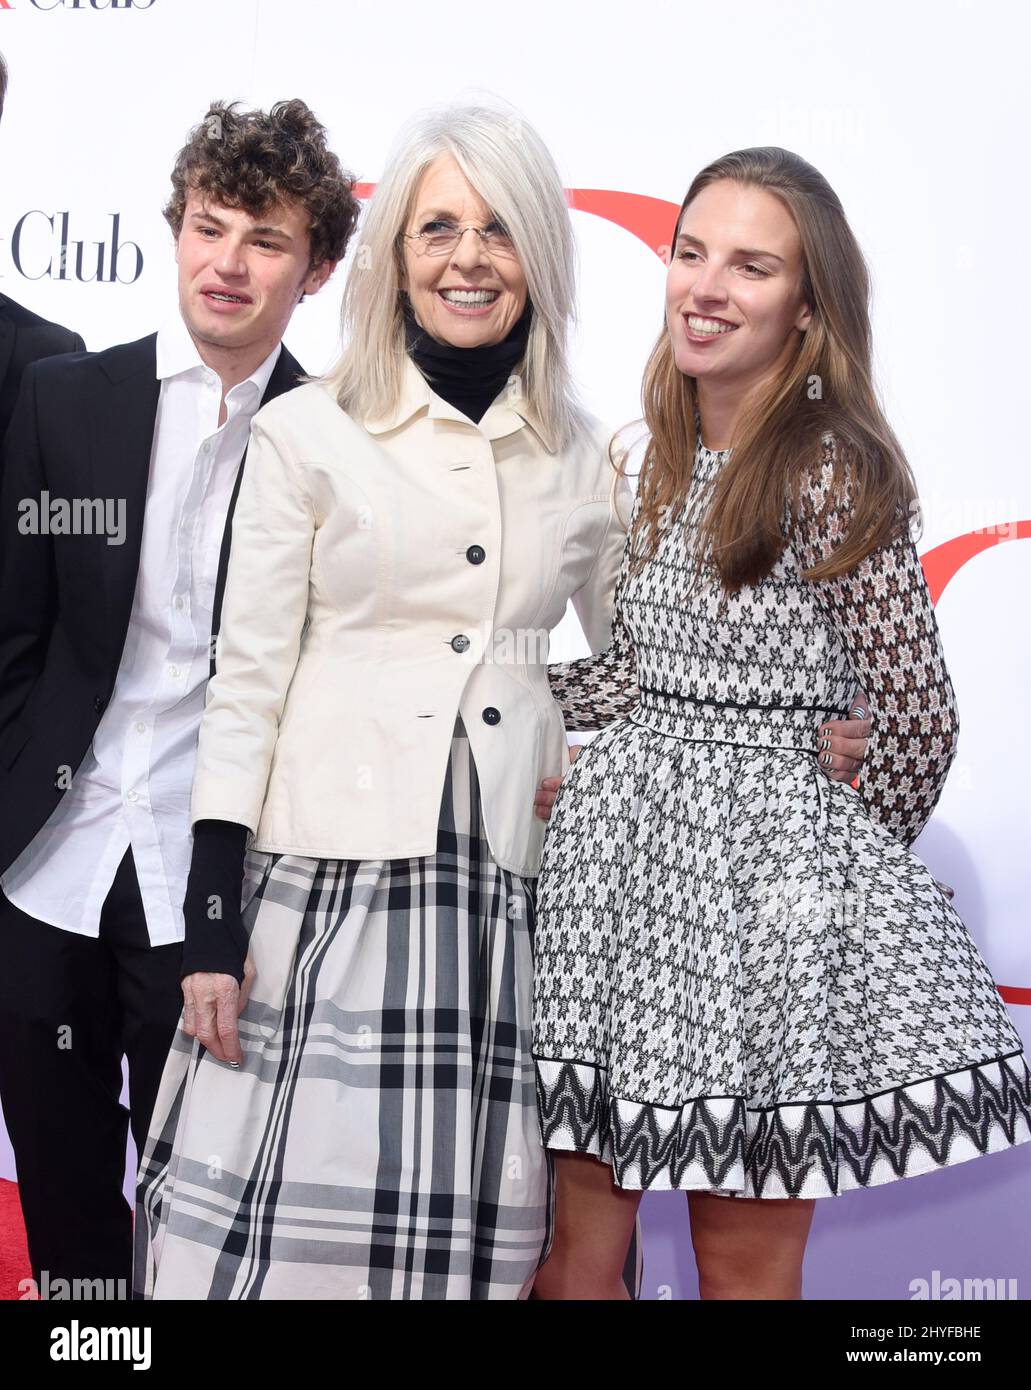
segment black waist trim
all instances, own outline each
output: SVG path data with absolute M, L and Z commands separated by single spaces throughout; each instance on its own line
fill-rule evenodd
M 772 704 L 745 704 L 729 701 L 717 701 L 654 688 L 640 686 L 641 693 L 647 695 L 656 695 L 684 702 L 738 710 L 796 710 L 806 712 L 816 712 L 833 711 L 834 707 L 829 705 L 814 705 L 792 704 L 788 705 Z

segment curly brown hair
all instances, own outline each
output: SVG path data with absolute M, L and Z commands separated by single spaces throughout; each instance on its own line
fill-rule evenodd
M 299 203 L 308 215 L 312 268 L 325 261 L 342 259 L 359 217 L 360 205 L 353 192 L 356 177 L 343 170 L 337 157 L 326 146 L 326 131 L 303 100 L 295 99 L 276 103 L 267 114 L 260 110 L 237 112 L 238 103 L 213 102 L 178 154 L 171 176 L 173 192 L 163 214 L 177 239 L 183 224 L 188 193 L 195 191 L 210 195 L 214 202 L 260 216 L 281 200 Z

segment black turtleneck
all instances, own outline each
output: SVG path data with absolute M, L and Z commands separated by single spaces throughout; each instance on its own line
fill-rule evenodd
M 478 423 L 525 355 L 532 313 L 529 299 L 521 317 L 501 342 L 479 347 L 458 347 L 438 341 L 422 328 L 415 317 L 409 300 L 405 296 L 403 303 L 407 351 L 434 391 L 474 422 Z

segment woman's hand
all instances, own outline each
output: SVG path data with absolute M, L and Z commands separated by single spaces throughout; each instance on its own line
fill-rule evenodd
M 537 817 L 546 821 L 550 818 L 551 811 L 562 779 L 558 777 L 543 778 L 535 795 L 534 806 L 534 812 Z M 568 747 L 569 762 L 570 766 L 580 751 L 581 745 L 572 745 Z
M 864 692 L 859 691 L 853 701 L 847 721 L 830 721 L 820 727 L 817 737 L 817 760 L 820 767 L 831 780 L 852 783 L 864 759 L 872 723 L 869 713 L 869 702 Z
M 184 999 L 182 1026 L 187 1035 L 196 1038 L 218 1060 L 237 1067 L 243 1059 L 239 1040 L 237 1018 L 247 1004 L 255 974 L 253 963 L 249 953 L 244 964 L 244 978 L 242 987 L 233 975 L 204 972 L 197 972 L 184 977 L 181 983 Z
M 864 692 L 858 692 L 847 719 L 843 721 L 830 721 L 820 727 L 817 740 L 817 755 L 819 765 L 829 778 L 836 781 L 851 782 L 855 777 L 863 761 L 872 725 L 868 712 L 868 701 Z M 534 800 L 534 813 L 540 819 L 548 821 L 562 778 L 553 777 L 542 779 Z M 580 750 L 580 744 L 569 747 L 569 759 L 572 764 Z

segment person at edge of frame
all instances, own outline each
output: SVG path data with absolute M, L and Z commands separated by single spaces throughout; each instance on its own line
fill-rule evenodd
M 84 351 L 85 343 L 79 335 L 32 312 L 7 296 L 0 294 L 0 445 L 4 439 L 17 398 L 22 376 L 26 368 L 35 361 L 60 354 Z M 0 120 L 3 114 L 8 82 L 8 67 L 0 53 Z
M 214 102 L 176 158 L 165 216 L 174 236 L 179 302 L 157 332 L 130 343 L 38 362 L 26 370 L 3 456 L 0 508 L 0 1096 L 15 1157 L 33 1278 L 42 1294 L 57 1281 L 104 1281 L 112 1296 L 126 1296 L 132 1274 L 132 1212 L 123 1195 L 128 1125 L 139 1152 L 183 1002 L 180 983 L 184 899 L 190 855 L 189 800 L 199 726 L 213 657 L 228 559 L 231 522 L 253 415 L 261 405 L 295 388 L 303 372 L 281 341 L 297 305 L 326 284 L 358 221 L 354 181 L 327 147 L 325 131 L 302 100 L 289 100 L 265 113 Z M 36 499 L 89 501 L 70 529 L 31 512 Z M 120 1103 L 123 1055 L 128 1065 L 129 1110 Z

